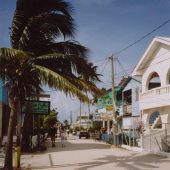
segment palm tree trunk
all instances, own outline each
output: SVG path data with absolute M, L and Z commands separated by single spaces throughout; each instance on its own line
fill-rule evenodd
M 32 130 L 32 122 L 31 117 L 32 119 L 32 114 L 30 114 L 30 113 L 26 111 L 25 114 L 23 126 L 22 133 L 22 150 L 26 152 L 30 152 L 31 151 L 30 144 L 30 138 Z
M 12 152 L 13 140 L 13 136 L 14 120 L 14 115 L 15 111 L 14 108 L 11 108 L 9 120 L 8 132 L 7 137 L 7 143 L 5 147 L 6 147 L 5 161 L 4 166 L 4 170 L 12 170 Z
M 13 137 L 14 121 L 14 115 L 16 111 L 15 107 L 18 105 L 15 104 L 17 100 L 15 99 L 14 101 L 14 98 L 11 94 L 10 96 L 11 92 L 8 92 L 8 98 L 9 106 L 11 110 L 10 111 L 9 123 L 8 127 L 7 142 L 5 147 L 6 151 L 5 157 L 4 168 L 2 169 L 6 170 L 10 170 L 14 169 L 12 167 L 12 157 L 13 141 Z

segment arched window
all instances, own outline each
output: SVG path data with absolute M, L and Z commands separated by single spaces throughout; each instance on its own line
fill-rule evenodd
M 155 72 L 153 73 L 152 74 L 149 80 L 148 86 L 148 90 L 162 86 L 161 85 L 160 78 L 158 74 Z
M 167 74 L 166 80 L 167 84 L 170 84 L 170 68 Z
M 155 128 L 162 128 L 162 123 L 160 115 L 158 111 L 156 111 L 152 113 L 149 118 L 149 125 L 152 126 L 150 127 L 154 129 Z

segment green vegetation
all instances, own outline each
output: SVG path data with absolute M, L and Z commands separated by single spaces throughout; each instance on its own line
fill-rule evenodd
M 49 115 L 44 115 L 42 119 L 43 119 L 43 123 L 42 124 L 44 129 L 46 129 L 46 131 L 49 129 L 50 125 L 56 123 L 57 122 L 57 118 L 58 112 L 53 109 L 54 110 L 51 110 Z
M 102 122 L 100 121 L 93 121 L 93 127 L 94 131 L 100 131 L 102 126 Z
M 88 97 L 84 93 L 89 92 L 92 94 L 100 93 L 100 91 L 95 84 L 99 80 L 97 72 L 97 67 L 88 61 L 88 49 L 75 40 L 68 40 L 74 38 L 75 26 L 74 20 L 71 15 L 72 8 L 71 4 L 62 0 L 17 0 L 16 7 L 10 30 L 10 34 L 11 48 L 0 48 L 0 77 L 5 83 L 8 93 L 10 112 L 8 131 L 8 141 L 6 147 L 6 151 L 4 169 L 12 170 L 12 145 L 14 121 L 16 116 L 16 112 L 19 112 L 25 98 L 35 98 L 35 94 L 38 94 L 43 91 L 41 86 L 46 85 L 50 87 L 63 92 L 68 95 L 77 96 L 77 98 L 83 102 L 89 101 Z M 23 137 L 29 135 L 26 124 L 23 127 Z M 26 113 L 24 122 L 28 122 L 30 119 L 29 109 Z M 17 144 L 20 145 L 20 136 L 18 133 Z M 63 41 L 58 41 L 63 39 Z

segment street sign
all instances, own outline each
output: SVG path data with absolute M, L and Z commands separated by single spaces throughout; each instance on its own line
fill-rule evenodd
M 38 101 L 30 100 L 26 100 L 23 105 L 22 108 L 22 112 L 26 112 L 26 111 L 31 113 L 34 114 L 46 115 L 49 114 L 50 110 L 50 102 L 48 101 Z

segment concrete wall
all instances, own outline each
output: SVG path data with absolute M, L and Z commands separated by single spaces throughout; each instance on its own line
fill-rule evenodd
M 7 92 L 3 85 L 4 84 L 0 78 L 0 142 L 2 137 L 2 133 L 3 119 L 3 113 L 4 115 L 3 110 L 3 105 L 6 104 L 7 105 L 8 104 L 7 93 Z
M 169 72 L 170 66 L 170 62 L 169 58 L 170 56 L 170 52 L 169 54 L 170 47 L 166 45 L 160 45 L 153 54 L 154 55 L 150 56 L 151 60 L 150 59 L 149 64 L 145 69 L 142 80 L 142 93 L 148 90 L 147 87 L 148 87 L 149 79 L 152 73 L 154 72 L 158 73 L 161 82 L 161 86 L 165 86 L 165 85 L 169 84 L 168 74 Z
M 0 143 L 1 145 L 2 135 L 2 103 L 0 103 Z
M 130 80 L 130 81 L 124 89 L 123 91 L 126 91 L 131 89 L 132 91 L 132 116 L 140 115 L 139 104 L 139 97 L 137 101 L 137 99 L 136 96 L 137 98 L 136 94 L 137 96 L 137 90 L 139 93 L 139 91 L 141 87 L 141 83 L 133 79 Z M 134 77 L 135 79 L 138 77 Z M 138 78 L 139 80 L 139 77 Z

